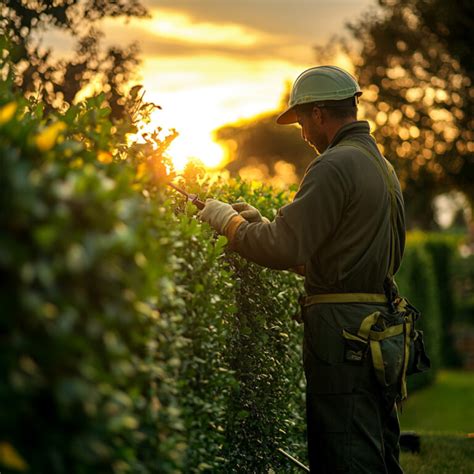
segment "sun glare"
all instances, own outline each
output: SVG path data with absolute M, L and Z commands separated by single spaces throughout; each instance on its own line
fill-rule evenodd
M 206 168 L 211 169 L 218 168 L 225 162 L 226 154 L 222 146 L 212 141 L 212 137 L 208 135 L 201 135 L 189 136 L 187 137 L 178 136 L 167 151 L 167 155 L 171 158 L 174 166 L 177 171 L 182 171 L 188 162 L 193 159 L 201 161 Z
M 182 169 L 190 159 L 197 158 L 208 168 L 222 168 L 228 160 L 226 150 L 214 140 L 213 131 L 227 123 L 231 123 L 277 108 L 284 89 L 284 80 L 296 74 L 297 67 L 282 61 L 262 61 L 257 64 L 251 61 L 246 62 L 222 57 L 203 56 L 199 57 L 162 58 L 158 59 L 147 58 L 144 63 L 143 73 L 144 77 L 143 85 L 146 91 L 145 99 L 160 105 L 163 109 L 153 112 L 151 126 L 155 128 L 160 127 L 165 131 L 169 128 L 174 128 L 180 133 L 170 146 L 168 153 L 177 169 Z

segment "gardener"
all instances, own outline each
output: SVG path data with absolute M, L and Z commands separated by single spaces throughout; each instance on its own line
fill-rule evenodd
M 394 171 L 380 153 L 366 121 L 357 121 L 357 99 L 362 93 L 355 79 L 342 69 L 332 66 L 309 68 L 297 78 L 292 88 L 288 109 L 277 118 L 279 124 L 299 123 L 303 138 L 321 154 L 309 164 L 294 200 L 280 209 L 272 223 L 262 218 L 258 210 L 244 203 L 232 205 L 215 200 L 208 200 L 199 217 L 229 238 L 229 246 L 247 259 L 266 267 L 281 270 L 299 268 L 305 276 L 305 289 L 308 295 L 304 302 L 304 366 L 307 383 L 307 411 L 308 449 L 311 473 L 399 473 L 399 425 L 395 400 L 401 395 L 395 390 L 383 388 L 375 375 L 373 358 L 360 338 L 346 335 L 356 334 L 365 318 L 377 311 L 388 313 L 397 291 L 392 278 L 398 268 L 403 254 L 405 239 L 403 199 L 399 183 Z

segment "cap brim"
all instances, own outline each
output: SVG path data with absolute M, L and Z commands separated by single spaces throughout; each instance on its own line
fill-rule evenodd
M 296 123 L 298 121 L 296 113 L 294 106 L 289 108 L 288 109 L 278 116 L 276 122 L 279 124 L 283 125 Z

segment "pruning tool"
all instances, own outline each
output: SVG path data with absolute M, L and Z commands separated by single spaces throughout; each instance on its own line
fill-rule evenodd
M 277 450 L 291 461 L 296 465 L 303 471 L 306 472 L 310 472 L 310 469 L 302 463 L 279 447 Z
M 190 201 L 199 209 L 201 210 L 205 207 L 205 203 L 199 199 L 198 195 L 196 194 L 192 194 L 188 193 L 181 188 L 177 186 L 170 182 L 166 183 L 174 189 L 185 196 Z

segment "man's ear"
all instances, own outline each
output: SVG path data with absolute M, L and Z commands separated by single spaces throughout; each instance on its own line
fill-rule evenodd
M 324 121 L 324 115 L 322 109 L 319 107 L 313 107 L 312 112 L 312 118 L 316 125 L 321 125 Z

